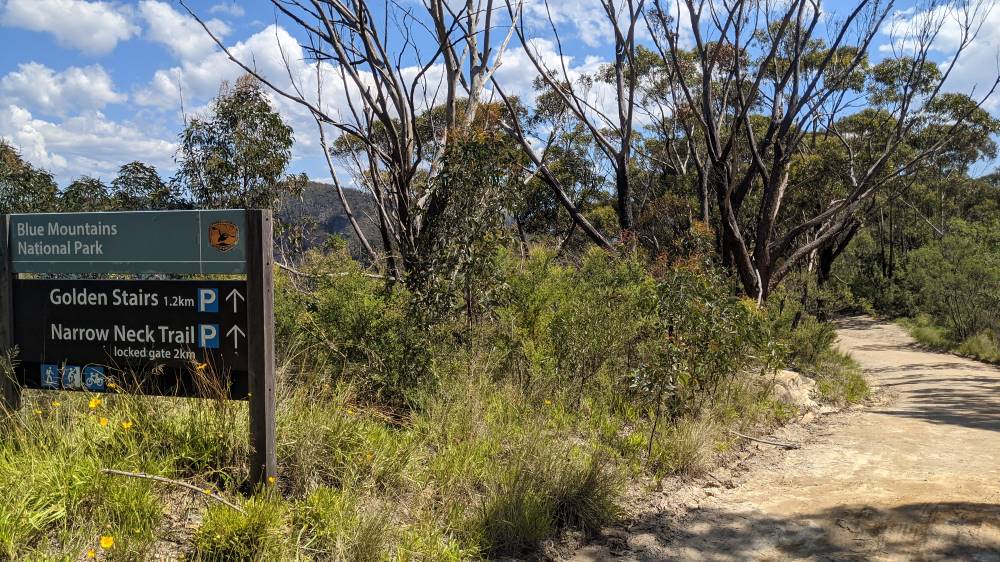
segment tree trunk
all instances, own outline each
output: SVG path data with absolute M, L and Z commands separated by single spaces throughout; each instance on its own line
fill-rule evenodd
M 627 171 L 628 163 L 624 158 L 620 158 L 616 165 L 616 188 L 618 209 L 618 217 L 621 230 L 626 231 L 631 231 L 634 227 L 634 219 L 632 205 L 631 188 Z

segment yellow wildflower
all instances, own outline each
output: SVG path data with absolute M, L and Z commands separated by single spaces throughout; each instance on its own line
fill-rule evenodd
M 208 364 L 206 363 L 196 363 L 195 367 L 197 372 L 200 372 L 198 373 L 204 372 L 207 368 Z
M 104 417 L 100 417 L 102 418 L 99 418 L 98 422 L 100 426 L 105 427 L 107 426 L 109 422 L 108 418 Z
M 127 431 L 128 430 L 133 426 L 133 422 L 131 421 L 122 421 L 121 424 L 122 428 Z
M 36 415 L 40 415 L 42 414 L 42 410 L 38 409 L 35 409 L 34 412 Z
M 89 409 L 93 410 L 97 408 L 102 402 L 100 398 L 91 398 L 88 403 Z
M 50 404 L 54 407 L 59 407 L 61 404 L 62 403 L 58 401 L 54 401 Z
M 209 489 L 205 489 L 203 490 L 202 490 L 205 495 L 211 495 L 212 493 L 213 492 Z
M 117 388 L 117 385 L 113 382 L 108 382 L 107 385 L 108 388 L 113 389 Z
M 100 546 L 104 549 L 109 549 L 113 547 L 115 541 L 113 537 L 108 535 L 104 535 L 100 537 Z
M 547 405 L 552 405 L 552 401 L 548 399 L 546 399 L 545 401 L 544 399 L 544 404 Z
M 96 553 L 94 549 L 89 549 L 86 555 L 87 559 L 92 559 L 96 558 Z
M 269 476 L 267 479 L 269 484 L 273 486 L 276 482 L 276 480 L 275 476 Z

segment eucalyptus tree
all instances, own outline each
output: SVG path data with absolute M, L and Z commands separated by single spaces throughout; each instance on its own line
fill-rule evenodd
M 955 65 L 978 33 L 987 9 L 983 1 L 942 1 L 904 25 L 890 25 L 892 53 L 869 72 L 868 53 L 894 11 L 892 0 L 859 0 L 848 6 L 842 16 L 822 12 L 820 0 L 760 1 L 656 0 L 647 15 L 657 50 L 672 72 L 684 106 L 692 112 L 701 163 L 696 172 L 714 195 L 723 261 L 735 270 L 746 293 L 762 301 L 776 284 L 817 250 L 831 244 L 861 214 L 873 196 L 898 179 L 932 162 L 933 156 L 945 150 L 949 137 L 969 127 L 968 116 L 997 88 L 998 78 L 992 74 L 971 105 L 955 113 L 938 106 Z M 793 183 L 793 165 L 813 148 L 812 139 L 830 138 L 840 145 L 843 155 L 843 194 L 827 196 L 819 209 L 805 217 L 789 217 L 785 203 L 792 192 L 816 189 L 809 182 Z M 846 130 L 857 107 L 868 107 L 879 128 L 878 140 Z M 910 151 L 911 139 L 931 121 L 940 125 L 940 133 L 931 142 Z M 933 62 L 945 25 L 955 46 L 940 65 Z
M 114 201 L 116 207 L 125 210 L 155 210 L 176 208 L 183 205 L 183 201 L 179 194 L 166 182 L 162 179 L 154 166 L 138 161 L 134 161 L 121 166 L 115 179 L 110 182 L 110 196 Z
M 635 221 L 632 183 L 630 177 L 641 74 L 637 58 L 636 39 L 641 27 L 645 0 L 599 0 L 605 22 L 612 31 L 614 43 L 612 61 L 595 76 L 586 75 L 578 76 L 567 68 L 563 43 L 553 19 L 549 2 L 545 0 L 545 7 L 551 32 L 556 48 L 557 62 L 550 66 L 543 58 L 525 28 L 524 15 L 511 0 L 507 0 L 509 13 L 523 50 L 539 75 L 572 116 L 587 129 L 596 146 L 612 167 L 619 225 L 621 230 L 633 230 Z M 613 87 L 613 108 L 605 110 L 591 92 L 595 81 L 605 82 Z
M 284 191 L 295 192 L 304 187 L 304 178 L 285 174 L 291 155 L 294 131 L 271 106 L 257 78 L 244 74 L 232 86 L 224 82 L 207 115 L 191 118 L 181 134 L 181 142 L 176 157 L 178 168 L 176 178 L 190 193 L 196 206 L 212 208 L 272 208 Z
M 60 211 L 65 212 L 85 212 L 114 210 L 115 206 L 107 185 L 99 179 L 89 176 L 84 176 L 75 180 L 59 193 L 57 204 Z
M 0 213 L 41 212 L 53 210 L 57 195 L 57 186 L 51 173 L 33 166 L 23 159 L 19 151 L 0 137 Z
M 349 170 L 356 185 L 371 192 L 382 241 L 380 255 L 393 279 L 405 279 L 410 271 L 424 267 L 428 256 L 421 255 L 434 220 L 450 204 L 448 191 L 435 178 L 442 173 L 449 147 L 459 130 L 472 126 L 481 112 L 488 84 L 501 61 L 512 32 L 498 33 L 494 0 L 468 0 L 461 3 L 433 0 L 404 7 L 373 6 L 365 0 L 271 0 L 274 7 L 306 36 L 305 54 L 315 63 L 315 82 L 309 85 L 289 67 L 287 87 L 257 72 L 251 61 L 239 59 L 216 38 L 216 43 L 237 64 L 286 99 L 305 109 L 316 121 L 323 147 L 336 152 L 341 165 Z M 328 161 L 337 190 L 344 193 L 333 159 Z M 374 251 L 355 219 L 351 224 L 367 249 Z M 421 127 L 421 116 L 434 107 L 427 127 Z M 331 90 L 343 96 L 339 104 L 331 103 Z M 329 131 L 340 144 L 326 141 Z

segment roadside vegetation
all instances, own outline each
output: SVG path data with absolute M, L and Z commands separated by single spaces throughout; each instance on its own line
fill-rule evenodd
M 567 264 L 540 247 L 526 262 L 501 249 L 494 262 L 498 273 L 489 311 L 420 325 L 411 321 L 418 297 L 406 291 L 388 292 L 337 244 L 307 253 L 297 271 L 278 275 L 276 314 L 281 355 L 278 412 L 279 478 L 248 497 L 240 492 L 247 473 L 247 411 L 241 402 L 27 391 L 23 408 L 6 428 L 0 455 L 0 486 L 18 492 L 0 505 L 0 555 L 20 559 L 84 558 L 91 552 L 100 559 L 141 560 L 163 552 L 210 560 L 338 559 L 343 560 L 457 560 L 531 554 L 565 529 L 592 533 L 618 517 L 625 485 L 636 477 L 695 476 L 707 470 L 737 441 L 727 430 L 758 435 L 798 414 L 793 407 L 773 400 L 768 375 L 790 359 L 836 381 L 829 398 L 842 404 L 861 398 L 843 391 L 837 370 L 824 371 L 825 350 L 815 358 L 778 333 L 782 325 L 749 299 L 735 297 L 727 281 L 697 258 L 649 272 L 636 257 L 616 257 L 599 250 L 584 253 L 577 264 Z M 143 479 L 104 473 L 103 469 L 162 476 L 196 485 L 201 492 Z M 208 495 L 218 494 L 235 502 L 244 514 Z
M 285 24 L 309 39 L 311 51 L 281 55 L 354 70 L 324 76 L 357 104 L 349 111 L 326 115 L 329 104 L 309 101 L 318 84 L 278 92 L 251 65 L 180 132 L 175 174 L 168 179 L 143 162 L 125 163 L 112 181 L 84 177 L 63 186 L 0 139 L 0 212 L 266 207 L 275 210 L 278 478 L 247 491 L 247 410 L 242 402 L 30 391 L 0 429 L 0 559 L 203 560 L 453 560 L 536 557 L 563 538 L 592 534 L 621 516 L 626 488 L 703 475 L 741 445 L 739 435 L 762 435 L 804 413 L 774 397 L 774 374 L 786 368 L 815 381 L 819 401 L 842 408 L 865 400 L 870 390 L 857 364 L 836 350 L 835 317 L 862 312 L 901 318 L 925 344 L 997 361 L 1000 305 L 1000 179 L 972 176 L 975 162 L 995 158 L 999 124 L 974 97 L 941 88 L 946 78 L 928 41 L 913 41 L 918 52 L 870 61 L 864 52 L 880 33 L 892 3 L 862 2 L 852 19 L 822 19 L 811 1 L 708 3 L 702 22 L 721 42 L 681 46 L 672 15 L 655 8 L 631 12 L 632 24 L 648 26 L 649 40 L 637 40 L 621 13 L 608 12 L 616 48 L 589 75 L 561 76 L 535 58 L 526 29 L 509 20 L 504 32 L 539 73 L 530 96 L 507 95 L 493 78 L 498 48 L 483 21 L 432 0 L 400 16 L 404 28 L 430 36 L 383 43 L 382 30 L 401 28 L 361 2 L 317 2 L 337 25 L 317 34 L 312 11 L 276 0 Z M 310 134 L 329 159 L 330 183 L 318 197 L 339 213 L 320 221 L 299 199 L 307 178 L 288 173 L 295 137 Z M 277 94 L 316 117 L 317 131 L 292 131 L 270 103 Z M 397 62 L 411 59 L 443 70 L 440 84 L 429 89 Z M 592 88 L 617 91 L 618 110 L 603 114 L 588 96 Z M 765 33 L 728 22 L 764 21 L 786 11 Z M 976 14 L 967 14 L 956 32 L 974 36 Z M 928 17 L 920 37 L 935 37 L 942 24 Z M 444 92 L 430 110 L 416 92 Z M 416 44 L 440 45 L 428 62 Z M 966 4 L 943 2 L 943 14 Z

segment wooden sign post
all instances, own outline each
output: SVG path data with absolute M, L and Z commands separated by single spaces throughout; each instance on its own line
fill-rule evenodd
M 214 210 L 101 213 L 29 214 L 2 216 L 0 229 L 0 351 L 17 348 L 16 369 L 2 380 L 2 405 L 11 412 L 19 407 L 21 388 L 104 392 L 113 381 L 122 391 L 157 395 L 249 399 L 252 454 L 250 461 L 250 485 L 264 484 L 276 475 L 275 445 L 272 220 L 270 210 Z M 80 273 L 245 274 L 245 281 L 204 278 L 183 281 L 66 279 L 64 275 Z M 19 273 L 60 274 L 58 279 L 17 279 Z M 205 384 L 206 373 L 214 379 Z
M 250 390 L 249 403 L 251 444 L 253 448 L 250 461 L 250 482 L 255 485 L 271 481 L 277 474 L 275 432 L 275 372 L 273 294 L 273 252 L 272 247 L 273 225 L 270 211 L 251 211 L 248 217 L 248 229 L 249 241 L 247 257 L 248 326 L 253 327 L 249 332 L 249 368 Z
M 12 274 L 10 268 L 8 247 L 9 217 L 0 215 L 0 250 L 3 254 L 0 264 L 0 353 L 9 353 L 12 346 L 13 328 Z M 14 378 L 13 365 L 6 365 L 4 370 L 9 372 L 0 373 L 0 405 L 3 409 L 4 416 L 19 409 L 21 401 L 20 388 Z

